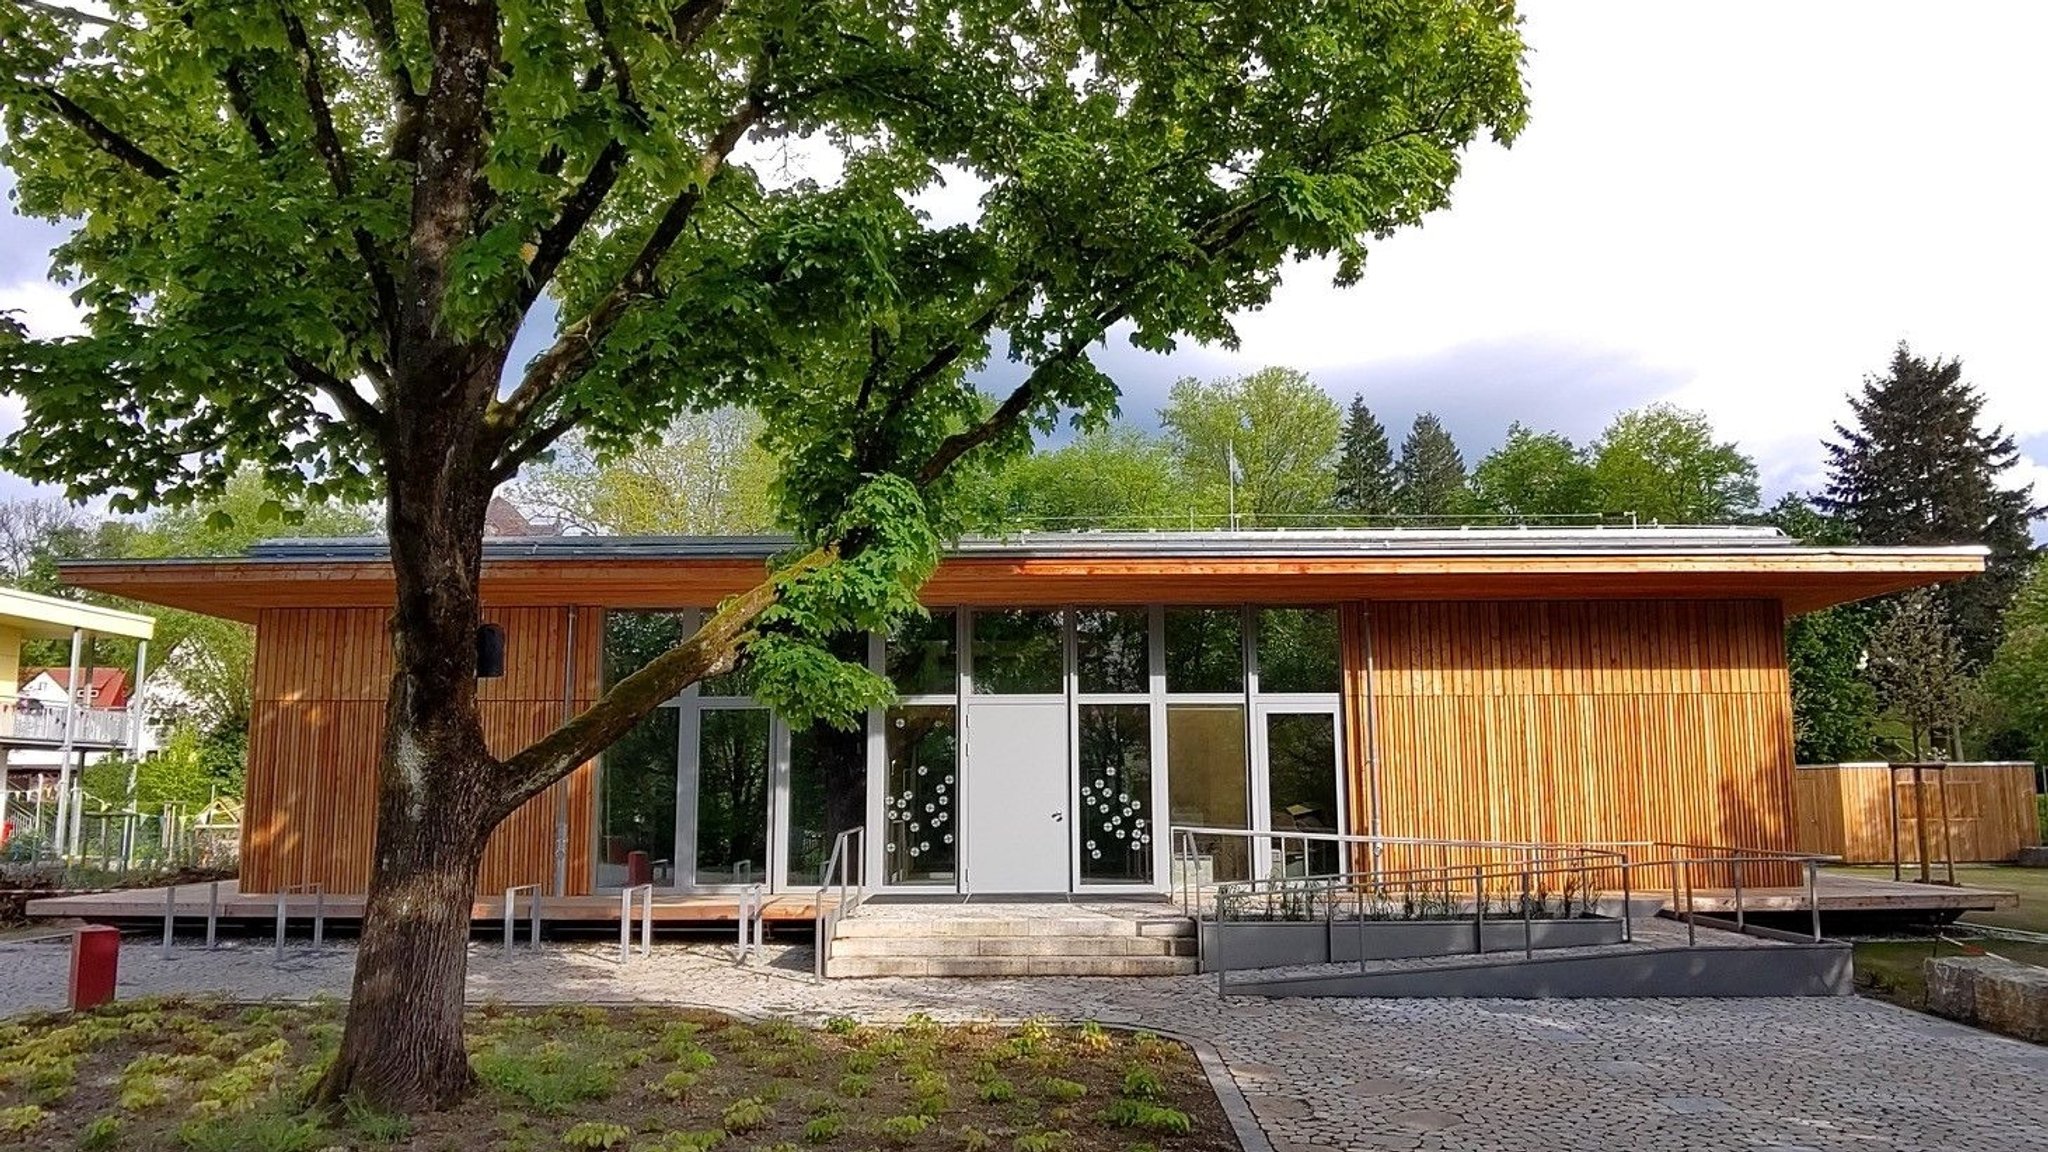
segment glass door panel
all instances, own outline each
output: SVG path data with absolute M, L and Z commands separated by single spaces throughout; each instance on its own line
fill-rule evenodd
M 765 708 L 707 708 L 700 713 L 696 791 L 695 883 L 702 885 L 766 882 L 769 805 L 771 716 Z
M 1244 707 L 1239 704 L 1168 704 L 1166 720 L 1170 824 L 1231 829 L 1250 829 Z M 1250 878 L 1245 838 L 1197 836 L 1193 875 L 1171 877 L 1175 887 Z M 1181 845 L 1169 846 L 1177 856 Z
M 867 739 L 865 727 L 848 732 L 820 723 L 807 730 L 790 733 L 790 794 L 787 884 L 812 885 L 822 883 L 822 873 L 838 833 L 864 823 L 867 785 Z M 861 877 L 861 860 L 851 860 L 848 876 L 857 883 Z M 853 845 L 857 855 L 861 846 Z
M 958 744 L 954 705 L 906 705 L 889 709 L 886 714 L 882 853 L 883 882 L 890 885 L 925 884 L 950 886 L 958 882 L 955 809 Z
M 664 706 L 647 715 L 601 756 L 599 773 L 600 819 L 596 884 L 602 888 L 629 884 L 629 854 L 636 852 L 646 853 L 655 884 L 672 885 L 677 832 L 677 789 L 679 710 Z
M 1332 834 L 1343 831 L 1338 783 L 1337 716 L 1330 712 L 1265 712 L 1264 749 L 1268 804 L 1266 828 L 1276 833 L 1294 832 Z M 1270 876 L 1328 875 L 1337 872 L 1341 855 L 1337 843 L 1286 839 L 1282 834 L 1271 841 Z
M 1150 708 L 1145 704 L 1081 704 L 1078 716 L 1079 756 L 1080 847 L 1079 860 L 1081 881 L 1088 884 L 1144 884 L 1152 882 L 1155 832 L 1151 819 L 1152 791 Z

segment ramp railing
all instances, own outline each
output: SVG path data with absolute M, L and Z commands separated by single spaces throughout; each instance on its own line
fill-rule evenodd
M 542 884 L 532 883 L 509 886 L 504 890 L 502 919 L 503 931 L 503 946 L 505 957 L 510 958 L 514 951 L 514 934 L 518 894 L 522 892 L 530 893 L 528 901 L 529 947 L 537 952 L 541 947 L 542 915 Z
M 839 922 L 855 914 L 866 898 L 864 867 L 864 826 L 856 825 L 837 834 L 820 878 L 819 905 L 816 921 L 814 955 L 814 976 L 821 980 L 826 977 L 832 944 Z M 827 894 L 833 892 L 837 887 L 831 907 L 824 906 Z

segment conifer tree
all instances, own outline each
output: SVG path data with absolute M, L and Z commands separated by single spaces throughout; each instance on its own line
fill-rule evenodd
M 1340 442 L 1336 473 L 1336 505 L 1342 511 L 1358 515 L 1383 516 L 1397 511 L 1395 466 L 1390 444 L 1384 427 L 1365 404 L 1361 395 L 1354 395 L 1348 408 Z
M 1829 479 L 1818 506 L 1839 516 L 1860 543 L 1876 545 L 1983 544 L 1993 553 L 1984 576 L 1948 585 L 1940 592 L 1970 664 L 1981 664 L 1997 645 L 2002 614 L 2025 575 L 2034 552 L 2029 523 L 2041 513 L 2030 487 L 2002 488 L 1998 481 L 2019 459 L 2014 439 L 1999 427 L 1983 428 L 1981 394 L 1963 379 L 1960 361 L 1920 358 L 1901 342 L 1885 375 L 1867 377 L 1859 393 L 1850 397 L 1853 425 L 1836 427 L 1837 440 L 1828 443 Z
M 1453 439 L 1433 413 L 1419 414 L 1403 444 L 1400 459 L 1396 467 L 1398 508 L 1404 514 L 1413 516 L 1450 517 L 1468 512 L 1470 503 L 1465 462 Z

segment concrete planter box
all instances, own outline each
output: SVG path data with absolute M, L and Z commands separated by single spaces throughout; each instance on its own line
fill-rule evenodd
M 1475 953 L 1475 924 L 1470 919 L 1418 921 L 1259 922 L 1201 923 L 1203 970 L 1215 971 L 1219 961 L 1233 970 L 1311 964 L 1397 959 Z M 1535 920 L 1529 923 L 1525 944 L 1524 923 L 1518 920 L 1487 920 L 1479 951 L 1508 952 L 1613 944 L 1623 941 L 1623 922 L 1605 917 L 1585 917 L 1566 920 Z

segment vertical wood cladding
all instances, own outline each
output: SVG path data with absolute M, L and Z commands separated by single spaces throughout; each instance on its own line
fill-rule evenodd
M 241 869 L 243 891 L 269 892 L 281 885 L 322 883 L 329 892 L 359 893 L 367 887 L 374 837 L 376 777 L 391 664 L 384 609 L 276 609 L 262 612 L 258 624 Z M 603 614 L 595 609 L 516 608 L 485 611 L 485 619 L 505 628 L 507 675 L 478 682 L 485 737 L 494 753 L 507 754 L 545 734 L 566 716 L 565 689 L 583 707 L 599 687 Z M 568 893 L 588 892 L 593 766 L 587 765 L 519 809 L 493 834 L 479 876 L 479 891 L 488 896 L 512 884 L 537 883 L 553 888 L 556 806 L 565 804 L 568 817 Z M 575 683 L 569 685 L 572 612 Z
M 1776 601 L 1545 601 L 1541 602 L 1374 602 L 1349 614 L 1349 665 L 1371 671 L 1347 679 L 1347 715 L 1355 752 L 1376 751 L 1381 828 L 1386 835 L 1558 843 L 1653 840 L 1793 850 L 1791 714 L 1781 606 Z M 1365 756 L 1353 755 L 1353 810 L 1364 816 L 1373 800 Z
M 1896 802 L 1900 860 L 1918 863 L 1922 814 L 1927 824 L 1928 859 L 1944 861 L 1943 779 L 1947 794 L 1946 850 L 1957 861 L 2012 861 L 2023 848 L 2040 844 L 2033 763 L 1958 763 L 1939 773 L 1927 771 L 1917 795 L 1909 769 L 1898 770 L 1895 801 L 1886 765 L 1801 765 L 1795 773 L 1798 844 L 1801 850 L 1843 856 L 1847 863 L 1889 863 L 1893 858 L 1892 824 Z

